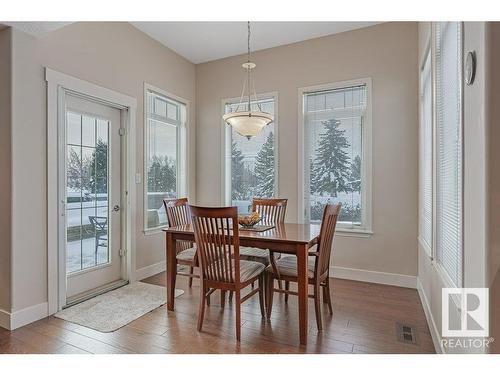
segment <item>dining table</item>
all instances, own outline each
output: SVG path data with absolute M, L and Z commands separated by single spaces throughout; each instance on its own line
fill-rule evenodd
M 301 345 L 306 345 L 308 332 L 308 253 L 310 248 L 316 244 L 320 230 L 320 224 L 307 224 L 285 223 L 264 231 L 258 231 L 239 229 L 239 238 L 240 246 L 255 247 L 265 249 L 279 253 L 296 255 L 297 259 L 298 287 L 299 335 Z M 174 312 L 175 298 L 175 283 L 177 270 L 176 255 L 176 241 L 188 241 L 195 242 L 194 230 L 191 224 L 163 228 L 166 237 L 167 293 L 167 309 Z

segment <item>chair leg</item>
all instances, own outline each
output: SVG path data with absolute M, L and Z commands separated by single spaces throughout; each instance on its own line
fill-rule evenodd
M 283 289 L 282 280 L 278 279 L 278 285 L 279 289 Z
M 288 291 L 289 291 L 290 283 L 289 281 L 285 281 L 285 290 Z M 288 301 L 288 299 L 289 295 L 287 294 L 285 294 L 285 303 L 289 302 Z
M 262 318 L 265 318 L 265 314 L 264 297 L 264 285 L 265 287 L 264 278 L 264 273 L 262 273 L 259 277 L 258 281 L 259 289 L 259 299 L 261 314 Z
M 221 290 L 221 299 L 220 304 L 222 309 L 224 308 L 225 304 L 225 290 Z
M 189 284 L 188 284 L 191 289 L 193 283 L 193 279 L 192 275 L 189 279 Z M 190 273 L 193 274 L 194 267 L 192 266 L 190 266 Z
M 319 283 L 314 285 L 314 295 L 315 309 L 316 319 L 318 331 L 322 331 L 321 311 L 320 300 L 321 297 L 320 292 L 320 287 Z
M 235 291 L 236 299 L 235 303 L 236 315 L 236 335 L 237 341 L 241 341 L 241 294 L 240 290 L 236 290 L 238 291 Z
M 255 282 L 252 282 L 251 285 L 252 289 L 254 289 L 254 286 Z
M 233 298 L 233 291 L 230 291 L 229 293 L 229 297 L 228 298 L 229 302 L 232 302 Z
M 327 297 L 326 301 L 328 305 L 329 311 L 332 316 L 333 312 L 333 311 L 331 299 L 331 294 L 330 289 L 329 278 L 328 276 L 325 282 L 325 286 L 323 290 L 323 295 Z
M 199 313 L 198 319 L 198 323 L 197 327 L 198 331 L 201 331 L 202 329 L 203 322 L 204 318 L 205 308 L 206 290 L 201 281 L 200 290 Z
M 206 302 L 207 306 L 210 306 L 210 295 L 206 296 Z M 205 291 L 205 293 L 208 293 L 209 289 L 208 287 Z
M 273 301 L 274 289 L 274 274 L 269 272 L 268 276 L 267 285 L 268 289 L 267 298 L 267 304 L 266 308 L 267 314 L 267 318 L 269 321 L 271 316 L 272 310 Z

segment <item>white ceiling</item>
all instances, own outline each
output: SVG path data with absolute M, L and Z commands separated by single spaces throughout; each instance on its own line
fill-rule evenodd
M 247 47 L 247 22 L 130 22 L 135 27 L 192 62 L 196 64 L 246 53 Z M 370 26 L 381 22 L 251 22 L 251 47 L 252 51 L 260 50 L 342 32 Z M 31 35 L 39 37 L 68 25 L 71 22 L 1 22 L 4 24 L 18 29 Z
M 13 27 L 24 32 L 37 37 L 42 36 L 48 33 L 56 30 L 70 24 L 70 22 L 2 22 L 2 24 Z
M 247 22 L 130 22 L 137 28 L 187 59 L 196 64 L 245 53 L 247 49 Z M 252 51 L 274 47 L 369 26 L 376 24 L 381 22 L 251 22 L 251 47 Z

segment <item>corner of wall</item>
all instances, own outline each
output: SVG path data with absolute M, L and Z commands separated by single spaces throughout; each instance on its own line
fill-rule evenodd
M 12 28 L 6 28 L 0 32 L 0 174 L 2 178 L 0 182 L 0 189 L 2 193 L 0 196 L 0 236 L 2 243 L 0 251 L 0 326 L 6 327 L 7 316 L 11 310 L 12 304 L 12 274 L 11 270 L 12 248 L 12 214 L 11 200 L 12 194 L 12 81 Z

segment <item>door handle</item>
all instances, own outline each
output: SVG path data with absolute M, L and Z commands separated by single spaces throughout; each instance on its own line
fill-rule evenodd
M 118 212 L 120 210 L 120 206 L 118 205 L 116 205 L 113 207 L 113 211 Z

